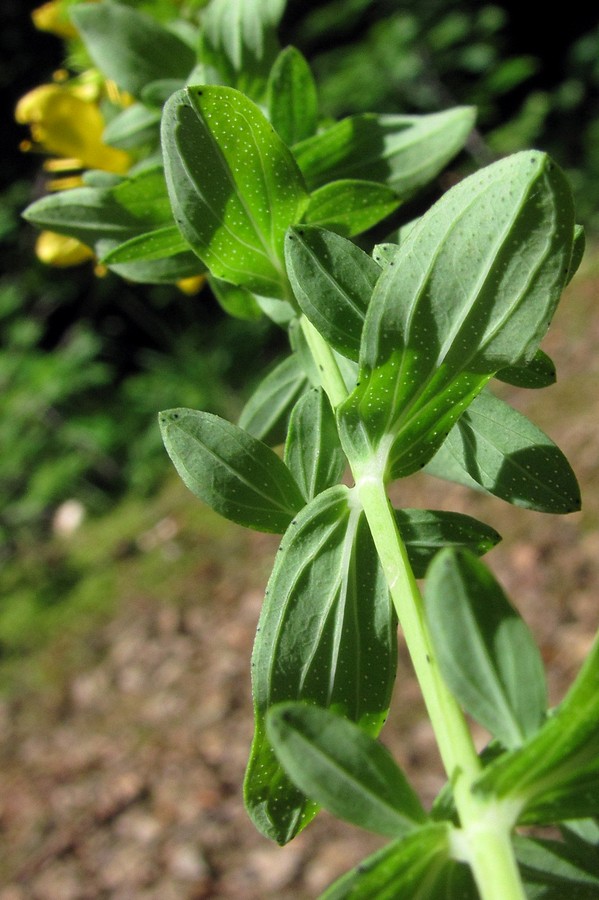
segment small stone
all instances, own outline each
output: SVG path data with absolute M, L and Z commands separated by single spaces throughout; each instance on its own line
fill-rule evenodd
M 112 890 L 127 888 L 132 889 L 142 885 L 151 884 L 156 875 L 155 858 L 147 853 L 147 848 L 142 847 L 131 841 L 122 841 L 117 848 L 111 848 L 111 851 L 104 860 L 98 875 L 105 889 Z
M 249 855 L 248 862 L 248 867 L 253 873 L 258 882 L 262 885 L 264 890 L 273 891 L 279 891 L 293 882 L 297 876 L 303 861 L 303 850 L 294 845 L 290 845 L 283 848 L 274 848 L 258 849 Z
M 77 900 L 81 897 L 80 884 L 80 874 L 75 866 L 71 864 L 65 864 L 55 860 L 53 865 L 46 869 L 35 878 L 31 887 L 31 893 L 27 895 L 38 900 Z
M 98 667 L 90 671 L 84 672 L 74 678 L 70 686 L 71 698 L 76 708 L 97 710 L 106 707 L 110 684 L 109 674 L 105 667 Z
M 123 813 L 118 819 L 115 828 L 116 833 L 121 837 L 133 840 L 140 844 L 146 846 L 153 843 L 160 837 L 162 830 L 161 823 L 154 817 L 138 809 L 133 809 Z
M 191 843 L 186 843 L 172 846 L 166 850 L 167 861 L 167 865 L 173 877 L 181 881 L 192 882 L 200 880 L 209 875 L 209 867 L 200 849 Z
M 74 533 L 81 525 L 85 517 L 85 508 L 81 502 L 75 499 L 69 499 L 61 504 L 55 511 L 52 521 L 52 529 L 54 533 L 60 536 L 67 537 Z

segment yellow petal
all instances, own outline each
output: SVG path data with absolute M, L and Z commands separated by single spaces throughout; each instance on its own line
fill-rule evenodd
M 178 288 L 184 293 L 190 296 L 197 294 L 201 289 L 206 279 L 206 275 L 197 275 L 180 280 L 176 282 Z
M 103 144 L 102 137 L 105 123 L 102 114 L 96 105 L 77 96 L 65 86 L 56 84 L 38 86 L 20 99 L 14 115 L 19 123 L 29 125 L 33 138 L 46 152 L 74 159 L 84 168 L 95 168 L 118 173 L 126 172 L 130 164 L 129 155 L 123 151 Z
M 44 160 L 42 168 L 46 172 L 55 173 L 72 172 L 79 168 L 78 161 L 74 159 L 62 158 L 51 158 Z
M 91 249 L 76 239 L 48 231 L 42 231 L 36 241 L 35 250 L 37 256 L 43 263 L 57 267 L 67 267 L 77 265 L 94 257 Z
M 49 191 L 56 192 L 71 189 L 76 187 L 80 187 L 84 185 L 84 181 L 81 175 L 76 175 L 71 175 L 59 178 L 52 178 L 47 182 L 46 186 Z
M 64 39 L 70 39 L 77 36 L 77 32 L 74 26 L 69 19 L 61 1 L 62 0 L 51 0 L 32 11 L 32 18 L 35 26 L 38 30 L 52 33 Z
M 41 85 L 31 90 L 18 101 L 15 111 L 15 118 L 18 123 L 23 124 L 29 124 L 41 118 L 42 112 L 47 95 L 60 89 L 55 85 L 45 84 L 47 85 Z
M 115 105 L 125 108 L 132 105 L 135 101 L 135 98 L 129 93 L 120 89 L 116 83 L 110 79 L 106 79 L 104 86 L 107 98 Z

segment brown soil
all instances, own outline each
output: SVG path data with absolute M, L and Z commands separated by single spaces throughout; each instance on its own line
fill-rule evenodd
M 254 630 L 276 540 L 232 528 L 214 540 L 210 562 L 199 562 L 191 584 L 177 605 L 161 605 L 135 586 L 113 620 L 95 636 L 94 655 L 50 697 L 28 693 L 0 707 L 0 726 L 4 735 L 0 779 L 0 900 L 151 900 L 194 900 L 219 896 L 231 900 L 299 900 L 316 897 L 334 878 L 381 843 L 379 839 L 339 823 L 324 813 L 287 848 L 276 848 L 256 833 L 244 813 L 240 788 L 252 731 L 249 660 Z M 395 500 L 402 505 L 460 509 L 493 524 L 507 539 L 487 558 L 535 633 L 546 661 L 552 702 L 560 699 L 588 650 L 599 620 L 599 467 L 599 381 L 597 281 L 588 271 L 564 302 L 557 326 L 544 346 L 558 364 L 559 384 L 541 393 L 503 389 L 503 393 L 550 433 L 571 461 L 583 486 L 584 512 L 558 519 L 528 512 L 419 476 L 398 486 Z M 444 780 L 407 657 L 402 648 L 395 698 L 384 737 L 428 804 Z M 165 567 L 174 558 L 172 534 L 162 546 Z

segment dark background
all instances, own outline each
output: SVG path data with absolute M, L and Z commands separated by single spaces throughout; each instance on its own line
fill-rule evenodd
M 12 112 L 19 97 L 29 89 L 47 79 L 62 62 L 62 44 L 53 36 L 36 31 L 31 24 L 30 14 L 40 3 L 29 0 L 2 0 L 0 7 L 2 22 L 0 33 L 0 89 L 5 107 L 0 137 L 3 161 L 2 180 L 7 181 L 36 171 L 37 161 L 19 153 L 17 147 L 25 132 L 14 123 Z M 550 90 L 564 78 L 568 52 L 571 44 L 598 24 L 599 17 L 593 5 L 586 2 L 569 2 L 566 15 L 555 16 L 535 14 L 531 5 L 520 2 L 494 3 L 508 12 L 509 22 L 505 35 L 511 55 L 529 54 L 538 58 L 541 64 L 538 71 L 520 90 L 505 98 L 504 115 L 508 116 L 521 101 L 523 94 L 535 89 Z M 413 3 L 390 0 L 373 0 L 368 10 L 353 14 L 340 3 L 338 26 L 334 33 L 297 41 L 302 32 L 301 26 L 311 12 L 326 4 L 291 0 L 283 24 L 281 35 L 283 43 L 297 42 L 305 54 L 310 56 L 337 45 L 353 43 L 362 37 L 365 29 L 375 18 L 390 14 L 398 9 L 412 9 L 434 19 L 437 7 L 447 7 L 434 1 Z M 475 10 L 481 3 L 466 2 L 455 6 L 462 11 Z

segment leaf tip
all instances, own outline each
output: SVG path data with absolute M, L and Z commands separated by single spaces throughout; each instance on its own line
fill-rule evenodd
M 169 409 L 158 413 L 158 419 L 161 430 L 164 431 L 168 426 L 173 424 L 178 421 L 181 417 L 183 410 L 179 409 Z

